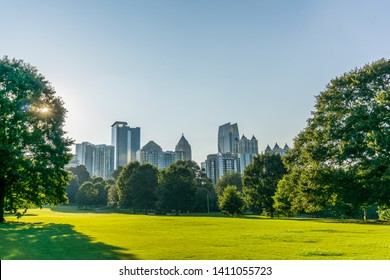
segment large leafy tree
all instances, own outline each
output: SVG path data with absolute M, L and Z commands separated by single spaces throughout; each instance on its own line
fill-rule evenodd
M 79 206 L 79 208 L 83 207 L 83 205 L 86 209 L 88 206 L 97 205 L 99 200 L 99 191 L 97 187 L 91 182 L 84 182 L 80 187 L 76 195 L 76 201 Z
M 196 188 L 195 195 L 195 199 L 193 205 L 192 211 L 197 212 L 203 212 L 214 211 L 218 209 L 217 202 L 217 196 L 213 185 L 211 179 L 207 178 L 205 170 L 200 168 L 198 164 L 193 161 L 189 160 L 181 161 L 176 162 L 176 166 L 182 166 L 190 170 L 191 170 L 193 180 Z
M 131 208 L 145 211 L 154 208 L 155 202 L 156 201 L 155 190 L 158 184 L 158 170 L 155 166 L 148 164 L 141 164 L 136 161 L 134 161 L 125 166 L 119 176 L 117 183 L 119 194 L 119 205 L 123 208 Z
M 389 205 L 390 199 L 390 60 L 381 59 L 360 69 L 355 69 L 331 81 L 325 90 L 317 98 L 313 116 L 308 121 L 307 127 L 295 138 L 294 148 L 285 159 L 290 171 L 294 170 L 308 179 L 311 188 L 306 189 L 300 185 L 295 186 L 301 190 L 297 193 L 303 198 L 307 198 L 314 192 L 322 196 L 322 202 L 316 205 L 322 208 L 343 205 L 344 208 L 356 209 L 360 208 L 364 210 L 372 204 Z
M 245 206 L 245 201 L 242 196 L 241 192 L 239 192 L 237 186 L 233 186 L 229 185 L 224 188 L 223 192 L 218 198 L 219 207 L 222 213 L 233 216 L 235 215 L 239 215 L 243 213 Z
M 92 180 L 89 173 L 84 165 L 79 165 L 75 167 L 71 167 L 66 170 L 70 171 L 74 176 L 77 176 L 77 179 L 80 186 L 85 182 Z
M 180 211 L 189 211 L 193 208 L 195 200 L 195 194 L 197 189 L 197 185 L 193 170 L 190 166 L 189 166 L 180 162 L 173 164 L 168 168 L 161 172 L 159 178 L 159 185 L 156 192 L 157 194 L 157 200 L 156 205 L 158 210 L 165 211 L 169 211 L 174 210 L 177 216 Z
M 255 211 L 266 211 L 272 218 L 274 214 L 274 202 L 273 197 L 276 191 L 278 182 L 286 172 L 286 169 L 279 154 L 267 153 L 255 157 L 254 160 L 245 170 L 243 178 L 243 190 L 248 206 Z
M 243 187 L 241 174 L 237 172 L 226 172 L 216 183 L 215 188 L 217 195 L 220 196 L 223 194 L 225 188 L 230 185 L 232 186 L 236 186 L 238 191 L 242 193 L 242 185 Z
M 61 203 L 66 201 L 65 188 L 70 177 L 68 172 L 63 169 L 70 159 L 70 146 L 72 142 L 66 135 L 63 129 L 66 111 L 61 98 L 55 95 L 55 90 L 47 80 L 38 72 L 36 68 L 22 61 L 5 57 L 0 60 L 0 156 L 1 160 L 0 169 L 0 222 L 4 222 L 4 210 L 19 213 L 18 209 L 26 209 L 29 204 L 40 206 L 46 203 Z
M 77 176 L 72 176 L 72 179 L 71 179 L 66 187 L 66 193 L 68 200 L 69 203 L 71 204 L 76 202 L 76 195 L 79 189 L 80 185 L 79 185 Z

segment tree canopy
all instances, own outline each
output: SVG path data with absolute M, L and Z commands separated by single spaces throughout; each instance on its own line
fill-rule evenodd
M 240 192 L 238 191 L 237 186 L 233 186 L 229 185 L 224 188 L 224 189 L 223 193 L 218 197 L 218 201 L 221 212 L 225 214 L 233 216 L 235 215 L 239 215 L 243 213 L 245 206 L 245 202 Z
M 99 189 L 91 182 L 84 182 L 80 187 L 76 195 L 76 201 L 80 209 L 83 205 L 86 209 L 89 205 L 90 206 L 98 204 L 99 196 Z
M 243 192 L 248 205 L 253 211 L 260 211 L 258 212 L 266 211 L 273 218 L 274 208 L 273 206 L 274 202 L 273 197 L 277 188 L 277 184 L 286 172 L 286 169 L 279 154 L 268 153 L 266 154 L 260 155 L 254 158 L 253 162 L 245 169 L 243 179 Z
M 294 182 L 299 184 L 295 186 L 296 196 L 289 201 L 309 201 L 313 207 L 306 208 L 306 212 L 314 212 L 329 207 L 336 207 L 341 206 L 345 209 L 364 209 L 373 204 L 390 205 L 390 67 L 390 61 L 382 59 L 359 69 L 355 69 L 331 81 L 325 90 L 317 96 L 315 110 L 308 121 L 307 126 L 294 140 L 294 147 L 286 157 L 285 161 L 290 171 L 299 176 L 293 180 L 285 180 L 281 187 L 291 187 L 288 183 Z M 321 196 L 321 201 L 312 198 L 314 192 L 317 198 Z
M 158 170 L 156 167 L 149 164 L 140 164 L 136 161 L 134 161 L 125 166 L 122 170 L 117 181 L 120 208 L 130 208 L 147 211 L 149 209 L 154 208 L 156 198 L 155 193 L 158 183 Z
M 226 172 L 216 183 L 215 188 L 217 195 L 220 196 L 223 194 L 224 190 L 228 185 L 235 186 L 236 186 L 238 191 L 242 193 L 242 187 L 243 187 L 241 174 L 237 172 Z
M 168 168 L 161 171 L 159 178 L 159 185 L 156 190 L 157 198 L 158 199 L 156 205 L 158 210 L 163 211 L 169 211 L 174 210 L 177 216 L 180 210 L 185 212 L 191 210 L 194 205 L 196 189 L 197 185 L 196 180 L 196 174 L 194 171 L 192 164 L 185 164 L 185 162 L 178 162 L 173 164 Z
M 77 179 L 80 186 L 85 182 L 90 181 L 91 178 L 89 173 L 84 165 L 79 165 L 75 167 L 71 167 L 66 170 L 70 171 L 74 176 L 77 176 Z
M 19 209 L 26 209 L 31 203 L 37 206 L 41 206 L 46 203 L 61 203 L 66 201 L 65 188 L 70 177 L 69 173 L 63 169 L 70 159 L 70 147 L 72 140 L 67 137 L 63 128 L 66 112 L 62 99 L 55 95 L 55 90 L 47 80 L 38 72 L 36 68 L 20 60 L 10 59 L 3 57 L 0 61 L 0 155 L 2 162 L 0 166 L 0 222 L 4 222 L 4 209 L 17 213 Z

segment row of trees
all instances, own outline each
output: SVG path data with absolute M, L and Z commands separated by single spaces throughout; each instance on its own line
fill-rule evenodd
M 74 175 L 67 188 L 67 192 L 70 203 L 76 203 L 81 207 L 86 207 L 94 205 L 108 206 L 114 208 L 132 209 L 136 212 L 147 213 L 150 209 L 159 212 L 198 212 L 221 211 L 229 215 L 241 214 L 245 209 L 249 209 L 256 213 L 265 212 L 272 217 L 274 213 L 273 199 L 276 189 L 277 183 L 286 172 L 280 156 L 271 154 L 257 156 L 251 165 L 247 168 L 243 177 L 238 173 L 226 173 L 217 183 L 215 188 L 196 163 L 192 161 L 180 161 L 174 164 L 169 168 L 159 171 L 154 165 L 133 162 L 117 171 L 114 176 L 116 180 L 109 180 L 105 181 L 99 177 L 90 178 L 84 166 L 80 166 L 69 169 Z
M 148 164 L 141 164 L 135 161 L 120 169 L 114 173 L 114 180 L 104 180 L 99 177 L 90 178 L 84 166 L 79 166 L 70 170 L 74 175 L 67 188 L 67 194 L 71 203 L 75 202 L 81 207 L 86 207 L 94 205 L 107 206 L 112 208 L 133 209 L 134 212 L 141 212 L 146 213 L 150 210 L 155 210 L 161 212 L 168 212 L 173 211 L 177 214 L 180 212 L 204 212 L 216 210 L 216 201 L 214 189 L 210 181 L 195 162 L 191 161 L 180 161 L 172 165 L 170 168 L 160 171 L 155 166 Z M 81 181 L 79 177 L 85 178 Z

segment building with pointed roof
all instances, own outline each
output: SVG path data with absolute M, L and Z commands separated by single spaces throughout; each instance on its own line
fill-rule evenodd
M 258 154 L 258 143 L 257 139 L 253 135 L 251 139 L 249 139 L 243 135 L 242 136 L 240 140 L 236 139 L 235 142 L 235 147 L 233 152 L 236 153 L 254 154 Z
M 137 160 L 141 163 L 148 163 L 156 166 L 160 168 L 161 168 L 162 164 L 162 149 L 158 144 L 153 141 L 149 141 L 147 144 L 145 144 L 137 154 Z
M 153 141 L 149 141 L 147 144 L 142 147 L 142 149 L 137 152 L 137 160 L 141 163 L 148 163 L 156 166 L 161 169 L 164 169 L 169 167 L 174 163 L 180 160 L 191 160 L 191 147 L 189 143 L 183 134 L 176 146 L 175 151 L 164 151 L 158 144 Z
M 272 150 L 268 144 L 265 150 L 265 154 L 272 153 L 276 154 L 280 154 L 281 156 L 285 156 L 290 149 L 286 142 L 285 146 L 284 146 L 283 150 L 276 142 L 273 149 Z
M 175 148 L 175 152 L 179 153 L 180 152 L 182 153 L 183 157 L 182 159 L 185 160 L 192 160 L 192 155 L 191 146 L 187 140 L 184 136 L 184 134 L 182 134 L 182 136 L 177 144 Z

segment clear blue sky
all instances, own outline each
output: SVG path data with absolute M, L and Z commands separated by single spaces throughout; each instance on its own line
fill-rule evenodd
M 88 141 L 97 144 L 111 144 L 110 126 L 115 120 L 127 121 L 129 126 L 141 126 L 141 146 L 154 139 L 164 150 L 173 150 L 183 132 L 192 147 L 194 160 L 200 163 L 208 154 L 217 152 L 217 127 L 227 122 L 238 123 L 240 133 L 250 137 L 254 134 L 259 141 L 260 150 L 264 150 L 267 144 L 292 145 L 294 136 L 303 129 L 314 108 L 315 98 L 326 86 L 331 79 L 354 68 L 381 58 L 390 58 L 390 1 L 305 1 L 155 0 L 76 1 L 72 0 L 0 0 L 0 56 L 16 57 L 32 64 L 54 85 L 58 95 L 62 97 L 68 112 L 66 129 L 76 142 Z

